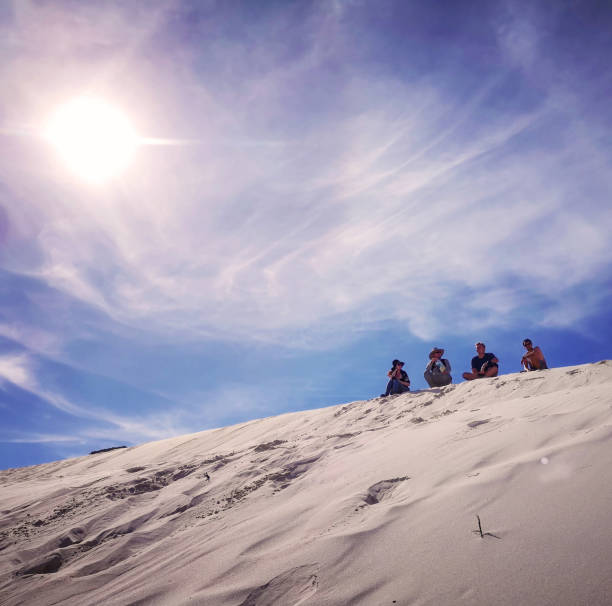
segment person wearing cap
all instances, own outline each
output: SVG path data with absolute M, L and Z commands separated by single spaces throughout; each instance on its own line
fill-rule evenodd
M 473 357 L 471 362 L 472 372 L 470 373 L 466 372 L 462 374 L 465 380 L 472 380 L 480 378 L 493 377 L 497 376 L 499 369 L 498 365 L 499 361 L 493 353 L 486 353 L 485 343 L 479 342 L 475 345 L 477 353 L 477 356 Z
M 430 387 L 440 387 L 448 385 L 452 382 L 451 369 L 450 363 L 447 359 L 443 359 L 444 349 L 440 348 L 434 347 L 429 354 L 430 361 L 428 363 L 424 373 L 424 377 Z
M 385 394 L 381 394 L 381 397 L 385 397 L 394 394 L 400 394 L 410 390 L 410 381 L 407 373 L 403 370 L 404 362 L 395 359 L 392 363 L 392 368 L 387 374 L 389 380 Z
M 528 350 L 523 356 L 521 360 L 521 364 L 524 370 L 528 371 L 539 370 L 548 368 L 546 361 L 539 346 L 534 347 L 530 339 L 523 339 L 523 346 Z

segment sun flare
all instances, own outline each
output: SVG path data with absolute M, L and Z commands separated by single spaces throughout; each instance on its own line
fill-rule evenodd
M 46 139 L 55 147 L 66 164 L 77 176 L 86 181 L 98 183 L 106 181 L 122 172 L 130 163 L 138 142 L 138 137 L 126 116 L 121 111 L 101 100 L 82 96 L 58 108 L 50 120 L 45 132 Z

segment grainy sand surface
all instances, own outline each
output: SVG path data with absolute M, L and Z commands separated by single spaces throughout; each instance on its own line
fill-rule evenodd
M 318 606 L 372 605 L 601 606 L 612 604 L 612 361 L 518 374 L 281 416 L 54 463 L 0 472 L 0 604 L 5 605 L 164 605 L 250 606 L 311 604 Z

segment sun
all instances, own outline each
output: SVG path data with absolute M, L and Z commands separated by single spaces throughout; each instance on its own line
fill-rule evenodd
M 57 109 L 49 121 L 44 136 L 56 149 L 70 170 L 83 180 L 94 183 L 105 182 L 123 172 L 131 161 L 138 143 L 138 137 L 126 116 L 118 109 L 100 99 L 88 97 L 80 97 L 69 102 Z

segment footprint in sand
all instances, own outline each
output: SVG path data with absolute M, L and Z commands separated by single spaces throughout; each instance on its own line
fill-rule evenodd
M 172 467 L 160 470 L 148 476 L 139 477 L 131 481 L 108 486 L 103 489 L 103 493 L 108 499 L 115 500 L 123 499 L 134 496 L 150 492 L 158 491 L 175 481 L 185 478 L 195 472 L 198 466 L 194 464 L 187 464 L 176 468 Z M 134 467 L 127 470 L 131 474 L 145 468 L 138 467 Z
M 49 574 L 57 572 L 63 564 L 63 557 L 58 553 L 52 553 L 16 572 L 17 576 L 22 576 L 38 574 Z
M 329 533 L 339 526 L 345 526 L 351 524 L 355 516 L 359 516 L 361 512 L 367 511 L 368 506 L 376 505 L 389 498 L 400 483 L 409 480 L 410 476 L 404 476 L 380 481 L 374 484 L 368 488 L 366 493 L 360 495 L 361 504 L 353 507 L 352 511 L 348 512 L 343 519 L 337 521 L 330 526 L 323 534 Z
M 77 527 L 72 529 L 67 533 L 58 538 L 58 545 L 61 549 L 67 547 L 71 545 L 78 544 L 82 542 L 85 535 L 85 531 L 82 527 Z
M 489 421 L 492 419 L 486 419 L 482 420 L 478 420 L 468 423 L 468 427 L 473 428 L 477 427 L 481 425 L 489 423 Z
M 369 505 L 374 505 L 379 503 L 390 496 L 399 483 L 411 479 L 407 476 L 401 477 L 381 481 L 369 487 L 366 495 L 364 499 L 365 503 Z
M 265 443 L 260 444 L 254 447 L 253 448 L 254 452 L 261 452 L 275 449 L 279 446 L 286 443 L 286 440 L 278 440 L 278 439 L 271 442 Z
M 310 564 L 288 570 L 275 577 L 265 584 L 252 591 L 239 606 L 297 606 L 312 596 L 317 591 L 319 582 L 318 569 L 318 564 Z

